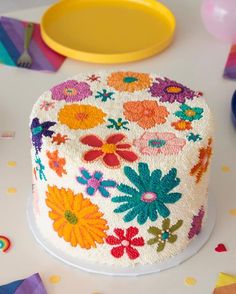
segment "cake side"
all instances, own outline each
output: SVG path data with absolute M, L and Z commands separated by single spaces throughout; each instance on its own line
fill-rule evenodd
M 38 226 L 43 235 L 56 247 L 75 257 L 84 258 L 91 261 L 121 266 L 161 262 L 185 249 L 200 231 L 207 213 L 207 193 L 209 177 L 209 166 L 212 149 L 212 117 L 209 109 L 199 92 L 195 92 L 176 82 L 151 74 L 126 72 L 110 73 L 101 72 L 94 75 L 82 74 L 45 92 L 36 103 L 31 114 L 32 150 L 31 150 L 37 198 L 35 202 L 35 215 Z

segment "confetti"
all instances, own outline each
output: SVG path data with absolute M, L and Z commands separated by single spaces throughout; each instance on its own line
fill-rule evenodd
M 9 249 L 11 245 L 11 243 L 9 239 L 7 237 L 0 235 L 0 251 L 1 249 L 3 253 L 6 253 Z
M 220 272 L 222 273 L 219 273 L 215 288 L 213 292 L 213 294 L 230 294 L 236 293 L 236 276 L 224 273 Z
M 16 167 L 16 162 L 14 161 L 8 161 L 7 166 L 10 167 Z
M 53 275 L 49 277 L 49 279 L 50 283 L 55 284 L 60 282 L 61 278 L 59 275 Z
M 12 187 L 9 187 L 7 190 L 7 194 L 15 194 L 17 192 L 16 188 Z
M 194 286 L 197 282 L 198 281 L 194 278 L 192 277 L 188 277 L 186 278 L 185 279 L 185 285 L 190 286 Z
M 0 132 L 0 139 L 13 139 L 15 136 L 15 132 L 11 131 L 2 131 L 4 132 Z
M 233 216 L 236 216 L 236 209 L 231 209 L 230 211 L 229 209 L 229 214 Z
M 227 173 L 231 171 L 229 166 L 225 165 L 222 165 L 221 168 L 222 172 Z
M 221 252 L 226 252 L 227 250 L 224 244 L 223 243 L 219 243 L 215 248 L 215 251 L 220 253 Z

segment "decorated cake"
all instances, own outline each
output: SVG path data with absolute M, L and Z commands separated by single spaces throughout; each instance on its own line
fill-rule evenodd
M 76 259 L 111 265 L 124 266 L 151 264 L 159 263 L 183 251 L 199 234 L 207 216 L 209 168 L 212 151 L 212 116 L 202 94 L 168 78 L 153 74 L 121 71 L 119 72 L 101 72 L 93 74 L 80 74 L 59 84 L 42 94 L 34 106 L 30 120 L 32 147 L 31 151 L 33 167 L 33 208 L 37 226 L 42 236 L 56 248 Z

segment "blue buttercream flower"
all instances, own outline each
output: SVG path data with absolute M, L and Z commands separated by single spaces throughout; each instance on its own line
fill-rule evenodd
M 40 158 L 36 155 L 35 159 L 36 167 L 37 168 L 35 168 L 39 175 L 40 180 L 45 180 L 45 181 L 47 180 L 45 175 L 44 173 L 45 167 L 42 163 Z
M 48 137 L 52 137 L 52 136 L 54 133 L 55 132 L 48 129 L 57 123 L 53 122 L 47 121 L 46 122 L 40 123 L 38 118 L 34 118 L 32 121 L 31 125 L 32 141 L 36 151 L 36 155 L 40 150 L 41 152 L 42 142 L 42 138 L 43 136 Z
M 102 196 L 107 198 L 108 196 L 109 198 L 110 194 L 108 190 L 106 189 L 116 187 L 116 182 L 112 180 L 104 180 L 103 177 L 103 173 L 99 171 L 95 171 L 92 175 L 89 173 L 89 171 L 84 168 L 81 168 L 80 171 L 82 176 L 80 176 L 76 178 L 79 183 L 83 185 L 86 185 L 86 191 L 88 195 L 93 196 L 98 190 Z
M 180 179 L 175 176 L 177 176 L 177 172 L 176 168 L 172 168 L 166 175 L 162 176 L 161 170 L 157 169 L 151 173 L 147 164 L 145 163 L 139 163 L 138 168 L 139 174 L 129 166 L 125 166 L 124 173 L 129 180 L 136 188 L 123 184 L 117 185 L 117 189 L 126 195 L 113 197 L 111 202 L 120 203 L 122 204 L 113 211 L 116 213 L 122 213 L 128 211 L 124 218 L 125 223 L 134 220 L 137 216 L 137 220 L 140 225 L 144 224 L 148 218 L 152 221 L 156 221 L 158 217 L 158 214 L 164 218 L 168 217 L 171 213 L 166 204 L 172 204 L 176 202 L 181 198 L 182 194 L 177 192 L 170 192 L 179 185 Z

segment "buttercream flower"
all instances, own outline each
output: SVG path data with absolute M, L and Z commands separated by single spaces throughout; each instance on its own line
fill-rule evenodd
M 188 140 L 189 141 L 193 141 L 194 142 L 202 140 L 202 138 L 199 134 L 195 134 L 191 132 L 192 133 L 190 133 L 186 136 Z
M 183 120 L 191 121 L 196 120 L 198 120 L 202 118 L 203 109 L 198 107 L 191 107 L 185 104 L 182 104 L 180 107 L 181 111 L 178 111 L 174 113 L 175 115 L 176 116 Z
M 78 129 L 82 129 L 84 130 L 93 128 L 103 123 L 104 123 L 104 118 L 106 115 L 102 110 L 94 106 L 89 105 L 77 104 L 73 104 L 69 105 L 65 105 L 59 112 L 58 115 L 58 119 L 61 124 L 65 124 L 66 125 L 71 129 L 77 130 Z
M 101 77 L 94 74 L 91 75 L 87 77 L 87 81 L 93 82 L 98 81 L 96 82 L 100 82 L 100 79 Z
M 43 110 L 47 111 L 54 108 L 55 104 L 55 102 L 42 101 L 42 103 L 40 105 L 40 109 Z
M 47 180 L 45 175 L 44 173 L 45 167 L 42 163 L 41 159 L 36 155 L 35 160 L 36 166 L 34 171 L 35 171 L 36 180 L 37 180 L 37 176 L 36 171 L 38 172 L 40 180 L 45 180 L 45 181 Z
M 35 146 L 36 154 L 41 151 L 42 143 L 43 143 L 42 140 L 43 136 L 48 137 L 52 137 L 52 136 L 54 133 L 54 131 L 50 130 L 49 129 L 56 124 L 55 122 L 47 121 L 40 123 L 39 119 L 37 118 L 35 118 L 32 120 L 31 127 L 32 141 L 34 148 Z
M 195 176 L 196 180 L 196 183 L 198 183 L 201 179 L 203 175 L 207 170 L 210 162 L 210 159 L 212 155 L 212 139 L 211 137 L 208 141 L 208 145 L 199 149 L 199 160 L 197 164 L 192 168 L 190 174 L 191 176 Z
M 198 214 L 193 216 L 192 222 L 190 230 L 188 234 L 188 238 L 191 239 L 196 235 L 198 235 L 200 232 L 202 227 L 202 223 L 205 213 L 204 208 L 202 205 L 200 209 L 199 208 Z
M 116 93 L 112 92 L 109 92 L 105 89 L 103 89 L 101 93 L 101 91 L 97 91 L 97 95 L 95 95 L 95 98 L 97 98 L 101 99 L 102 102 L 106 102 L 108 100 L 114 100 L 113 95 Z
M 170 224 L 170 220 L 169 218 L 162 220 L 162 229 L 160 229 L 157 227 L 150 227 L 148 230 L 149 233 L 155 236 L 155 237 L 147 241 L 149 242 L 146 242 L 150 245 L 157 244 L 157 252 L 159 252 L 163 250 L 165 248 L 166 242 L 172 243 L 176 242 L 177 238 L 177 235 L 173 233 L 182 226 L 183 222 L 182 220 L 178 220 L 177 223 L 171 226 Z
M 106 231 L 108 228 L 106 220 L 102 218 L 103 214 L 99 210 L 98 206 L 94 204 L 88 199 L 84 197 L 82 193 L 74 194 L 72 190 L 70 189 L 59 188 L 55 186 L 48 186 L 46 204 L 50 209 L 49 216 L 53 222 L 53 228 L 60 238 L 61 236 L 65 241 L 70 243 L 74 248 L 78 245 L 82 248 L 88 249 L 97 247 L 96 243 L 103 244 L 106 237 Z
M 110 197 L 110 193 L 108 190 L 109 188 L 113 188 L 117 185 L 115 181 L 103 178 L 103 173 L 99 171 L 96 171 L 92 174 L 90 174 L 88 170 L 84 168 L 80 168 L 81 175 L 76 178 L 79 183 L 86 186 L 86 191 L 88 195 L 93 196 L 98 191 L 104 197 Z
M 129 130 L 129 128 L 125 126 L 128 124 L 129 124 L 129 122 L 124 120 L 121 119 L 123 118 L 118 118 L 117 120 L 110 118 L 108 118 L 108 120 L 110 123 L 110 125 L 107 125 L 107 128 L 115 128 L 117 130 L 123 129 L 125 130 Z
M 161 106 L 160 107 L 156 101 L 147 100 L 143 100 L 145 101 L 135 101 L 125 102 L 123 106 L 124 108 L 124 114 L 126 119 L 130 121 L 135 122 L 141 127 L 145 129 L 148 129 L 154 127 L 155 125 L 162 124 L 166 122 L 166 119 L 169 113 L 166 108 L 167 107 Z
M 171 126 L 175 128 L 176 130 L 180 131 L 184 131 L 192 129 L 192 127 L 191 122 L 183 120 L 178 120 L 180 121 L 173 122 L 172 121 Z
M 151 172 L 147 164 L 142 162 L 138 164 L 138 173 L 129 166 L 125 166 L 124 173 L 133 186 L 131 186 L 122 183 L 116 188 L 125 195 L 113 197 L 111 202 L 119 203 L 119 207 L 114 210 L 115 213 L 120 213 L 127 212 L 123 219 L 126 223 L 132 221 L 137 217 L 137 220 L 140 225 L 145 224 L 148 218 L 152 221 L 156 221 L 158 217 L 158 214 L 164 218 L 170 216 L 170 211 L 167 206 L 176 202 L 182 197 L 182 194 L 178 192 L 173 192 L 171 191 L 180 184 L 180 180 L 177 176 L 177 170 L 173 167 L 166 175 L 162 176 L 161 170 L 157 169 Z
M 93 162 L 96 160 L 102 160 L 105 166 L 109 168 L 119 168 L 121 164 L 121 159 L 126 161 L 131 162 L 137 161 L 138 157 L 131 149 L 131 144 L 125 142 L 126 136 L 121 133 L 117 134 L 113 134 L 109 136 L 104 140 L 99 137 L 95 135 L 87 135 L 81 138 L 80 137 L 80 142 L 93 148 L 87 151 L 83 155 L 83 159 L 87 162 Z
M 156 81 L 158 81 L 153 83 L 150 89 L 151 95 L 155 97 L 160 97 L 160 101 L 162 102 L 166 102 L 173 103 L 176 101 L 180 103 L 185 103 L 186 99 L 192 100 L 196 95 L 198 94 L 193 91 L 179 83 L 176 82 L 168 79 L 169 78 L 160 79 L 162 78 L 157 78 Z
M 58 150 L 57 150 L 53 152 L 47 151 L 47 156 L 49 159 L 49 166 L 52 170 L 56 172 L 59 177 L 62 177 L 63 174 L 67 174 L 66 169 L 65 171 L 64 167 L 66 163 L 66 162 L 65 158 L 60 158 L 58 154 Z
M 161 153 L 165 155 L 170 155 L 179 153 L 182 149 L 183 147 L 186 143 L 185 139 L 177 138 L 175 134 L 171 133 L 159 133 L 157 132 L 153 133 L 149 132 L 145 132 L 139 139 L 134 140 L 134 145 L 137 146 L 142 154 L 152 155 L 156 155 Z
M 52 99 L 57 100 L 64 100 L 67 102 L 71 102 L 80 101 L 92 95 L 92 91 L 90 90 L 90 86 L 85 82 L 79 82 L 75 80 L 68 80 L 56 86 L 55 86 L 51 89 L 52 97 Z
M 59 133 L 55 134 L 52 138 L 52 143 L 57 143 L 55 144 L 60 145 L 66 143 L 67 139 L 68 141 L 69 139 L 67 135 L 62 135 Z
M 135 259 L 139 257 L 140 255 L 138 251 L 135 247 L 145 246 L 144 245 L 144 239 L 141 237 L 135 237 L 139 232 L 138 228 L 134 227 L 130 227 L 126 229 L 126 233 L 123 229 L 119 228 L 115 228 L 114 231 L 115 235 L 109 235 L 106 239 L 106 243 L 110 245 L 117 245 L 111 249 L 111 254 L 116 258 L 120 258 L 124 255 L 125 251 L 126 253 L 131 260 Z
M 121 91 L 127 92 L 131 92 L 143 90 L 149 87 L 151 83 L 151 79 L 149 75 L 144 73 L 128 72 L 114 72 L 108 77 L 107 82 L 109 86 L 114 88 L 118 91 L 123 92 Z

